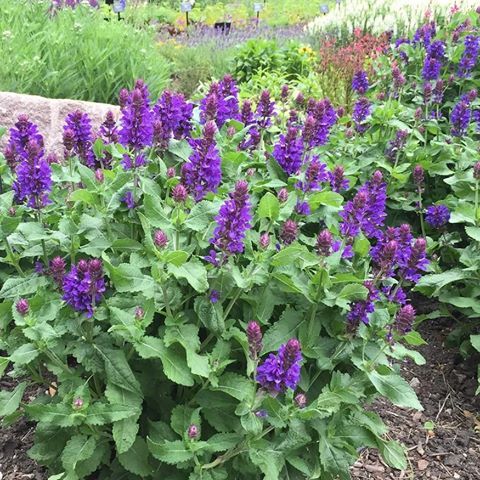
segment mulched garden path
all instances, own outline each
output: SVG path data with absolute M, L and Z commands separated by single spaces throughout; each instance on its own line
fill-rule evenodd
M 419 331 L 429 344 L 418 348 L 428 362 L 422 367 L 408 361 L 403 366 L 404 376 L 416 391 L 425 409 L 422 413 L 396 407 L 383 400 L 377 401 L 371 408 L 379 413 L 390 428 L 389 436 L 403 443 L 408 449 L 409 468 L 405 471 L 394 471 L 384 464 L 375 451 L 365 450 L 360 459 L 352 469 L 352 478 L 366 480 L 480 480 L 480 398 L 474 395 L 477 386 L 476 373 L 476 359 L 468 364 L 462 363 L 455 352 L 444 348 L 444 342 L 453 325 L 445 319 L 423 323 Z M 45 480 L 48 475 L 29 458 L 26 453 L 32 444 L 34 427 L 32 423 L 22 421 L 8 428 L 0 428 L 0 480 Z M 0 382 L 0 388 L 13 388 L 15 383 L 5 376 Z M 427 431 L 423 426 L 428 420 L 435 424 L 433 431 Z M 36 395 L 36 391 L 27 391 L 25 400 Z

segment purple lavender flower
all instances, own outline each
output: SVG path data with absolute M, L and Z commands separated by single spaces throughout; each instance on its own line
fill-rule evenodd
M 256 127 L 251 126 L 246 136 L 239 145 L 239 149 L 245 151 L 252 151 L 256 149 L 260 143 L 261 137 L 260 133 Z
M 471 120 L 471 110 L 470 103 L 464 94 L 460 100 L 453 108 L 450 115 L 451 133 L 453 136 L 458 137 L 465 135 Z
M 436 104 L 441 105 L 443 101 L 444 87 L 444 82 L 442 79 L 438 79 L 433 89 L 433 95 L 432 102 Z
M 63 283 L 63 277 L 64 279 L 66 265 L 64 259 L 58 256 L 53 258 L 50 262 L 49 267 L 49 272 L 51 276 L 57 285 L 61 287 Z
M 364 285 L 368 290 L 368 294 L 366 299 L 357 301 L 352 303 L 349 313 L 347 315 L 347 319 L 350 325 L 350 329 L 355 329 L 361 323 L 368 325 L 369 321 L 369 315 L 375 311 L 375 306 L 374 302 L 379 299 L 379 294 L 378 290 L 374 285 L 373 281 L 365 281 Z
M 114 115 L 112 111 L 108 111 L 105 116 L 105 118 L 99 129 L 100 136 L 106 144 L 114 143 L 118 142 L 118 130 Z
M 95 157 L 92 148 L 92 134 L 91 121 L 87 113 L 77 110 L 67 115 L 66 120 L 65 118 L 64 132 L 73 132 L 73 148 L 71 148 L 73 154 L 77 155 L 84 164 L 90 168 L 96 168 Z
M 191 118 L 192 120 L 193 105 L 185 100 L 184 95 L 166 90 L 158 100 L 153 109 L 154 125 L 154 139 L 157 145 L 163 149 L 167 148 L 171 137 L 178 139 L 184 138 L 190 134 L 192 127 Z
M 257 106 L 256 114 L 255 114 L 258 126 L 262 129 L 265 129 L 272 125 L 271 118 L 275 113 L 275 103 L 271 99 L 269 90 L 263 90 L 261 94 L 260 99 Z
M 404 130 L 398 130 L 396 133 L 395 139 L 391 140 L 388 144 L 385 154 L 386 158 L 392 162 L 395 162 L 397 159 L 399 154 L 405 146 L 408 135 L 408 131 Z
M 473 35 L 466 35 L 464 42 L 464 51 L 460 60 L 457 73 L 459 77 L 463 78 L 465 77 L 469 77 L 472 71 L 475 67 L 477 62 L 480 49 L 480 37 Z
M 352 118 L 354 122 L 356 131 L 361 134 L 365 132 L 368 128 L 368 124 L 366 122 L 367 118 L 371 113 L 372 106 L 369 100 L 365 97 L 360 97 L 354 105 L 353 110 Z
M 220 85 L 214 81 L 210 86 L 209 91 L 205 97 L 201 100 L 200 109 L 200 118 L 202 124 L 211 121 L 215 122 L 219 129 L 221 128 L 228 119 L 228 110 L 220 90 Z
M 133 170 L 145 166 L 147 162 L 144 153 L 134 153 L 132 154 L 124 154 L 120 163 L 123 166 L 124 170 Z M 134 159 L 131 158 L 134 156 Z
M 361 95 L 364 95 L 367 91 L 369 87 L 369 84 L 367 75 L 365 71 L 359 71 L 354 74 L 352 81 L 352 88 L 353 90 Z
M 90 260 L 81 260 L 75 265 L 73 264 L 69 273 L 65 275 L 63 282 L 63 300 L 75 310 L 85 314 L 90 319 L 93 315 L 95 305 L 100 302 L 105 291 L 105 284 L 103 274 L 103 268 L 101 260 L 96 259 Z
M 258 367 L 257 374 L 257 380 L 261 387 L 273 395 L 284 392 L 289 388 L 294 391 L 300 379 L 300 364 L 302 360 L 301 347 L 299 341 L 295 339 L 291 339 L 285 344 L 281 345 L 277 354 L 271 353 L 265 361 Z
M 250 356 L 251 359 L 255 361 L 258 357 L 263 347 L 262 340 L 262 334 L 261 329 L 258 323 L 254 321 L 250 321 L 247 326 L 246 333 L 248 341 Z
M 415 309 L 410 305 L 405 305 L 399 309 L 396 315 L 395 319 L 394 328 L 401 334 L 405 334 L 412 330 L 413 326 L 413 323 L 415 319 Z
M 303 143 L 297 128 L 293 127 L 289 127 L 287 131 L 286 135 L 281 134 L 277 143 L 275 144 L 272 155 L 288 176 L 289 175 L 295 175 L 302 165 L 303 147 Z
M 16 178 L 12 185 L 16 202 L 26 202 L 29 207 L 39 209 L 50 203 L 48 195 L 52 188 L 51 171 L 49 164 L 44 158 L 42 146 L 33 138 L 29 141 L 25 147 L 25 152 L 22 156 L 21 162 L 17 165 L 15 170 Z
M 221 161 L 215 140 L 216 127 L 214 122 L 209 121 L 205 124 L 202 139 L 191 140 L 190 144 L 194 150 L 187 163 L 183 164 L 182 169 L 182 182 L 192 194 L 197 202 L 203 199 L 206 193 L 216 191 L 221 182 L 222 175 L 221 168 Z
M 422 42 L 427 49 L 431 42 L 431 39 L 435 37 L 436 33 L 436 27 L 435 22 L 432 21 L 418 28 L 414 35 L 413 39 L 413 43 L 418 43 Z
M 422 72 L 422 76 L 424 80 L 428 81 L 433 80 L 437 80 L 440 75 L 440 72 L 442 65 L 441 61 L 437 59 L 427 55 L 425 59 Z
M 439 60 L 443 60 L 445 56 L 445 51 L 446 47 L 445 42 L 444 42 L 440 40 L 435 40 L 428 46 L 427 51 L 427 55 L 432 58 Z
M 320 161 L 318 156 L 313 156 L 309 163 L 305 172 L 305 182 L 299 182 L 298 187 L 305 192 L 320 190 L 322 188 L 321 184 L 327 181 L 329 177 L 326 169 L 326 165 Z
M 250 220 L 252 219 L 250 211 L 251 206 L 248 191 L 248 185 L 246 181 L 241 180 L 236 183 L 234 192 L 230 193 L 228 198 L 221 207 L 219 213 L 216 218 L 217 225 L 214 231 L 211 243 L 226 254 L 242 253 L 244 249 L 244 241 L 247 230 L 251 228 Z
M 294 209 L 295 213 L 302 216 L 306 216 L 310 215 L 311 211 L 309 204 L 305 201 L 298 201 Z
M 240 121 L 246 126 L 248 126 L 254 124 L 255 120 L 254 114 L 252 110 L 252 105 L 250 101 L 249 100 L 245 100 L 242 105 L 241 110 L 240 117 Z
M 425 219 L 429 225 L 436 229 L 440 228 L 444 226 L 449 222 L 450 216 L 450 212 L 448 208 L 442 204 L 437 205 L 433 205 L 428 207 L 426 212 Z
M 327 143 L 331 129 L 337 120 L 337 112 L 328 98 L 326 98 L 318 101 L 311 99 L 311 100 L 307 109 L 307 120 L 305 123 L 304 137 L 308 147 L 310 148 L 323 145 Z M 308 125 L 308 122 L 313 122 L 313 125 Z M 313 120 L 308 120 L 310 116 Z M 310 133 L 309 129 L 312 130 Z
M 127 208 L 131 210 L 135 208 L 136 205 L 134 197 L 132 191 L 127 191 L 121 200 L 127 207 Z
M 316 248 L 317 251 L 320 256 L 330 256 L 333 242 L 333 237 L 331 233 L 328 229 L 324 229 L 319 233 L 317 237 Z
M 285 245 L 289 245 L 295 241 L 297 237 L 298 233 L 298 226 L 296 222 L 290 219 L 287 219 L 282 226 L 280 234 L 280 238 Z
M 400 273 L 400 277 L 411 282 L 416 283 L 421 279 L 422 272 L 426 272 L 429 262 L 426 256 L 426 242 L 424 238 L 417 238 L 405 257 L 399 259 Z
M 349 187 L 349 180 L 345 178 L 345 174 L 344 167 L 340 165 L 336 165 L 332 171 L 328 173 L 328 178 L 332 191 L 339 193 L 343 190 L 347 190 Z
M 147 87 L 144 85 L 138 85 L 137 81 L 137 87 L 129 94 L 125 104 L 121 110 L 121 118 L 120 122 L 122 127 L 119 133 L 120 143 L 125 146 L 135 151 L 141 150 L 147 146 L 152 145 L 153 137 L 153 116 L 149 104 Z
M 41 148 L 43 151 L 44 141 L 42 135 L 39 133 L 37 125 L 31 122 L 26 114 L 18 115 L 17 121 L 10 130 L 10 137 L 5 150 L 5 157 L 11 170 L 14 170 L 18 163 L 27 156 L 26 148 L 30 140 L 34 140 Z
M 223 98 L 227 119 L 238 119 L 239 114 L 238 88 L 234 79 L 229 75 L 225 75 L 223 79 L 220 81 L 219 86 L 220 92 Z

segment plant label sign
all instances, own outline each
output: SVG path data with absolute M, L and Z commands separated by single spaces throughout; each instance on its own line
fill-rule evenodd
M 114 13 L 120 13 L 125 11 L 126 7 L 126 0 L 115 0 L 113 5 L 113 9 Z
M 320 9 L 321 13 L 326 14 L 329 12 L 329 9 L 328 5 L 324 4 L 323 3 L 320 7 Z
M 261 3 L 254 3 L 254 12 L 260 12 L 263 8 L 263 4 Z
M 181 5 L 181 12 L 190 12 L 192 10 L 192 6 L 190 2 L 182 2 Z

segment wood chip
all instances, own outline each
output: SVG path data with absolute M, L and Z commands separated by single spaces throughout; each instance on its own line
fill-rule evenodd
M 429 462 L 423 459 L 420 459 L 417 463 L 418 470 L 422 471 L 426 470 L 429 464 Z
M 385 468 L 383 466 L 379 465 L 365 465 L 364 469 L 371 473 L 383 473 L 385 472 Z

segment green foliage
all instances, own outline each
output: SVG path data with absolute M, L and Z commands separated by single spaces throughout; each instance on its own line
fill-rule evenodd
M 63 9 L 52 17 L 47 13 L 49 2 L 40 2 L 0 0 L 0 30 L 1 34 L 0 55 L 3 60 L 0 66 L 0 90 L 40 95 L 52 98 L 67 98 L 116 104 L 118 92 L 122 87 L 131 87 L 135 78 L 142 78 L 149 83 L 151 90 L 158 92 L 164 89 L 170 76 L 170 64 L 157 51 L 153 33 L 139 30 L 123 22 L 105 21 L 102 14 L 90 8 Z

